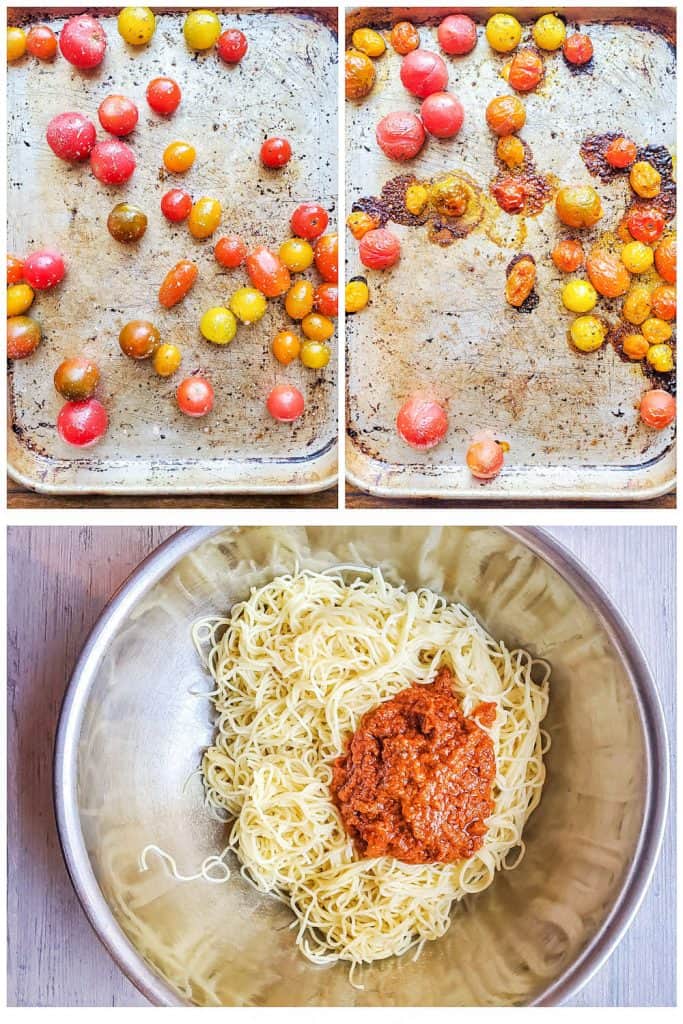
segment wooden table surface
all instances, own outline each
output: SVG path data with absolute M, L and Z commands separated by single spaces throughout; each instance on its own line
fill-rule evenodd
M 59 707 L 69 675 L 86 635 L 111 593 L 145 555 L 175 528 L 137 527 L 11 527 L 8 540 L 8 891 L 8 1005 L 13 1006 L 139 1006 L 147 1003 L 119 971 L 94 936 L 72 890 L 61 857 L 53 819 L 51 759 Z M 654 672 L 671 731 L 675 726 L 674 574 L 675 530 L 667 527 L 568 527 L 549 530 L 587 565 L 615 600 L 636 633 Z M 672 814 L 652 885 L 634 922 L 611 959 L 571 1003 L 580 1006 L 673 1006 L 675 999 L 675 828 Z

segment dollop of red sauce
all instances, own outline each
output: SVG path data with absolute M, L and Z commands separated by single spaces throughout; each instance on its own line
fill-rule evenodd
M 487 829 L 486 820 L 494 809 L 491 791 L 496 771 L 494 744 L 478 723 L 489 727 L 495 719 L 496 703 L 481 703 L 470 717 L 465 716 L 453 687 L 454 678 L 449 668 L 442 668 L 432 684 L 413 684 L 363 716 L 344 753 L 334 762 L 331 792 L 345 827 L 361 856 L 368 857 L 390 856 L 408 863 L 449 863 L 470 857 L 481 848 Z

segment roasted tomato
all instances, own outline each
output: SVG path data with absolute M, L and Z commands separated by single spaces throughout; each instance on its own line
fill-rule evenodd
M 259 246 L 247 256 L 246 263 L 247 272 L 255 288 L 261 292 L 268 298 L 273 298 L 284 294 L 290 288 L 291 282 L 290 272 L 277 255 L 270 251 L 264 246 Z
M 550 51 L 554 51 L 560 48 L 564 43 L 566 36 L 566 27 L 564 22 L 555 14 L 549 13 L 541 16 L 535 23 L 532 30 L 532 36 L 537 45 L 542 49 Z
M 404 403 L 398 413 L 396 423 L 397 430 L 402 439 L 413 448 L 425 450 L 433 448 L 441 442 L 445 436 L 448 428 L 448 416 L 442 405 L 435 400 L 418 396 L 413 396 Z
M 131 358 L 139 360 L 150 357 L 160 341 L 159 331 L 152 323 L 142 320 L 136 320 L 130 322 L 123 327 L 119 335 L 119 341 L 120 347 L 124 354 Z
M 297 237 L 304 238 L 311 241 L 321 236 L 327 228 L 329 218 L 327 212 L 317 203 L 303 203 L 295 210 L 290 220 L 290 224 L 293 234 Z
M 214 404 L 214 390 L 210 381 L 201 375 L 195 374 L 181 381 L 176 391 L 176 401 L 181 412 L 190 417 L 195 418 L 202 417 L 210 412 Z
M 635 161 L 637 153 L 637 147 L 633 141 L 625 137 L 621 136 L 611 141 L 604 153 L 606 162 L 612 167 L 618 169 L 624 169 L 631 166 Z
M 100 142 L 94 146 L 90 155 L 90 163 L 93 174 L 99 180 L 107 185 L 120 184 L 128 180 L 134 172 L 136 167 L 136 158 L 130 147 L 125 143 L 117 139 Z
M 347 218 L 346 224 L 355 239 L 360 240 L 369 231 L 379 227 L 380 222 L 379 219 L 363 211 L 354 211 Z
M 651 308 L 651 296 L 650 291 L 647 287 L 640 285 L 636 285 L 629 291 L 624 300 L 622 308 L 622 313 L 625 320 L 634 325 L 640 325 L 650 316 Z
M 59 394 L 69 401 L 81 401 L 91 397 L 94 393 L 100 378 L 100 373 L 96 364 L 85 356 L 68 358 L 60 364 L 54 374 L 54 385 Z
M 103 100 L 98 109 L 98 117 L 104 130 L 116 136 L 125 136 L 134 130 L 137 124 L 139 115 L 137 106 L 133 101 L 122 95 L 110 95 Z
M 138 241 L 146 232 L 148 221 L 146 214 L 139 208 L 129 203 L 120 203 L 115 206 L 110 213 L 107 220 L 107 228 L 114 239 L 120 242 L 126 243 Z
M 269 394 L 266 401 L 266 407 L 271 416 L 278 421 L 287 423 L 295 421 L 302 415 L 305 405 L 303 395 L 296 387 L 289 385 L 276 385 Z
M 407 54 L 404 58 L 401 66 L 400 77 L 405 88 L 414 95 L 423 99 L 432 93 L 446 91 L 448 83 L 448 71 L 442 58 L 432 51 L 417 49 Z
M 637 274 L 644 273 L 652 267 L 654 260 L 654 254 L 652 248 L 639 241 L 634 241 L 624 245 L 621 254 L 621 259 L 629 272 Z
M 166 308 L 170 308 L 180 302 L 187 294 L 196 282 L 198 274 L 198 266 L 190 260 L 185 259 L 178 262 L 166 275 L 160 287 L 158 296 L 160 304 Z
M 352 37 L 352 45 L 355 49 L 360 51 L 373 58 L 381 56 L 385 51 L 386 45 L 381 34 L 374 30 L 364 27 L 354 31 Z
M 264 167 L 271 169 L 279 169 L 285 166 L 292 156 L 292 151 L 290 143 L 287 139 L 280 137 L 273 137 L 264 141 L 260 150 L 260 158 Z
M 287 313 L 292 319 L 300 320 L 312 311 L 314 302 L 314 289 L 312 283 L 306 280 L 299 280 L 294 283 L 289 290 L 285 298 L 285 308 Z
M 442 216 L 449 217 L 460 217 L 465 213 L 468 203 L 468 192 L 460 179 L 453 174 L 432 183 L 429 189 L 429 198 L 436 211 Z
M 502 446 L 491 436 L 486 435 L 481 437 L 473 442 L 467 450 L 466 459 L 469 470 L 475 478 L 483 480 L 490 480 L 499 474 L 504 464 L 504 451 Z
M 394 265 L 400 259 L 400 242 L 392 232 L 384 228 L 380 228 L 369 232 L 361 239 L 359 246 L 359 256 L 364 266 L 373 269 L 386 269 Z
M 662 429 L 669 425 L 674 419 L 676 414 L 676 402 L 672 395 L 661 389 L 655 389 L 645 392 L 640 403 L 640 415 L 643 422 L 648 426 L 658 429 Z
M 661 241 L 655 252 L 655 267 L 660 277 L 669 284 L 675 284 L 677 276 L 676 259 L 676 240 L 674 236 L 670 236 Z
M 524 106 L 516 96 L 505 95 L 492 99 L 489 103 L 486 110 L 486 120 L 489 127 L 494 133 L 500 136 L 504 136 L 513 134 L 522 128 L 525 123 L 526 118 Z
M 632 333 L 623 338 L 622 347 L 622 351 L 630 359 L 634 361 L 640 361 L 645 358 L 649 349 L 649 343 L 642 334 L 638 334 Z
M 577 66 L 581 66 L 586 64 L 593 58 L 593 46 L 591 40 L 587 35 L 579 33 L 575 33 L 566 38 L 563 47 L 563 53 L 564 57 L 568 63 Z
M 188 227 L 193 238 L 201 239 L 209 237 L 219 226 L 222 216 L 222 206 L 218 200 L 208 197 L 202 197 L 193 205 L 189 215 Z
M 79 447 L 85 447 L 95 444 L 106 432 L 108 425 L 108 417 L 105 409 L 97 399 L 92 398 L 81 401 L 67 402 L 61 409 L 57 419 L 57 430 L 62 440 L 68 444 Z
M 232 64 L 240 62 L 247 52 L 248 46 L 248 42 L 245 36 L 240 30 L 234 28 L 225 30 L 219 37 L 217 41 L 216 48 L 219 56 L 224 62 Z
M 369 301 L 369 291 L 366 279 L 360 276 L 351 279 L 345 286 L 345 313 L 350 314 L 357 313 L 366 307 Z
M 50 28 L 44 25 L 38 25 L 31 27 L 26 38 L 26 46 L 27 52 L 38 59 L 46 61 L 52 60 L 56 54 L 58 45 L 56 36 Z
M 624 294 L 628 291 L 630 284 L 630 274 L 619 258 L 604 251 L 599 250 L 590 253 L 586 260 L 586 268 L 590 282 L 599 294 L 608 298 L 614 298 Z
M 515 49 L 521 40 L 522 30 L 520 22 L 512 15 L 504 13 L 497 13 L 488 19 L 485 32 L 487 40 L 492 49 L 501 53 L 508 53 Z
M 652 311 L 657 318 L 666 321 L 671 321 L 676 319 L 676 290 L 674 286 L 670 285 L 662 285 L 654 289 L 651 295 L 651 304 Z
M 23 279 L 23 269 L 24 265 L 22 260 L 15 256 L 8 254 L 7 257 L 7 285 L 10 285 L 20 283 Z
M 509 169 L 520 168 L 523 166 L 525 159 L 525 152 L 523 144 L 515 135 L 504 136 L 499 138 L 496 148 L 496 155 Z
M 444 52 L 453 56 L 467 55 L 476 47 L 477 38 L 476 24 L 471 18 L 463 14 L 448 15 L 439 25 L 437 32 L 439 44 Z
M 661 190 L 661 176 L 659 172 L 652 164 L 647 161 L 640 161 L 632 165 L 629 177 L 629 181 L 633 191 L 641 197 L 650 199 L 656 197 Z
M 560 221 L 570 227 L 577 228 L 585 228 L 592 227 L 603 217 L 603 210 L 600 198 L 595 189 L 589 185 L 578 185 L 576 186 L 563 186 L 558 192 L 556 199 L 556 211 Z
M 518 213 L 524 208 L 526 196 L 526 190 L 523 182 L 516 178 L 512 177 L 507 177 L 497 182 L 492 188 L 492 193 L 499 206 L 506 212 L 511 214 Z
M 672 336 L 673 329 L 670 323 L 656 317 L 649 317 L 642 325 L 641 332 L 647 340 L 650 345 L 655 346 L 660 345 L 668 341 Z
M 314 296 L 314 307 L 316 312 L 328 317 L 336 317 L 338 314 L 338 285 L 331 283 L 325 283 L 320 285 L 315 289 Z
M 451 138 L 459 132 L 463 124 L 465 115 L 463 106 L 454 95 L 444 92 L 430 94 L 423 102 L 420 111 L 423 124 L 428 132 L 438 138 Z
M 518 92 L 529 92 L 537 87 L 543 75 L 543 62 L 539 54 L 533 50 L 520 50 L 513 57 L 509 67 L 508 82 L 510 86 Z
M 626 223 L 629 234 L 635 239 L 646 244 L 650 245 L 657 241 L 662 235 L 665 227 L 665 220 L 661 210 L 651 206 L 636 206 L 629 212 Z
M 332 283 L 337 283 L 338 279 L 338 237 L 336 233 L 321 236 L 315 244 L 314 253 L 315 264 L 317 269 L 323 280 Z
M 33 319 L 27 316 L 16 316 L 7 319 L 7 358 L 12 359 L 21 359 L 30 356 L 37 348 L 41 342 L 42 334 L 40 325 Z
M 345 94 L 347 99 L 354 100 L 362 99 L 368 95 L 372 89 L 375 81 L 375 70 L 371 60 L 366 54 L 356 50 L 348 50 L 345 54 Z
M 397 53 L 403 56 L 419 47 L 420 41 L 419 34 L 414 25 L 407 21 L 403 21 L 395 24 L 392 29 L 390 36 L 390 41 L 393 48 Z
M 510 267 L 507 276 L 505 291 L 506 301 L 515 308 L 519 308 L 532 292 L 536 278 L 536 262 L 530 255 L 523 255 Z
M 166 77 L 157 77 L 149 82 L 146 91 L 146 97 L 149 105 L 156 113 L 168 115 L 174 112 L 180 104 L 182 96 L 180 88 L 173 79 Z
M 245 243 L 239 236 L 233 235 L 229 235 L 219 239 L 214 248 L 214 254 L 217 261 L 220 265 L 229 269 L 234 269 L 242 265 L 246 259 L 247 253 L 247 247 Z
M 423 146 L 425 139 L 425 130 L 421 120 L 413 112 L 398 111 L 389 113 L 378 122 L 376 129 L 376 141 L 386 156 L 393 160 L 402 161 L 414 158 Z
M 575 348 L 582 352 L 587 353 L 595 351 L 603 345 L 607 334 L 607 329 L 605 325 L 599 318 L 589 315 L 576 317 L 570 328 L 570 339 Z
M 579 241 L 572 239 L 566 239 L 559 242 L 555 247 L 552 254 L 553 261 L 558 270 L 565 273 L 571 273 L 578 269 L 584 262 L 584 253 L 582 245 Z
M 77 112 L 65 112 L 52 118 L 47 126 L 46 137 L 48 144 L 57 157 L 66 161 L 80 161 L 89 157 L 96 143 L 96 129 L 91 120 Z
M 192 199 L 189 193 L 181 189 L 173 189 L 163 195 L 161 202 L 161 209 L 164 216 L 170 221 L 174 223 L 178 223 L 184 221 L 190 214 L 192 207 Z

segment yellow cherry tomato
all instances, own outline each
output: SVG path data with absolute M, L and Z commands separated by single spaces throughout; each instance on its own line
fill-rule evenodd
M 236 334 L 237 324 L 234 313 L 226 307 L 212 307 L 203 314 L 200 323 L 200 330 L 205 339 L 217 345 L 225 345 L 232 341 Z
M 646 161 L 639 161 L 632 166 L 629 175 L 629 181 L 633 190 L 640 196 L 644 198 L 654 198 L 659 194 L 661 186 L 661 175 L 653 165 Z
M 162 343 L 154 351 L 152 357 L 152 363 L 154 371 L 161 377 L 167 377 L 172 375 L 180 366 L 182 359 L 182 355 L 180 349 L 175 345 L 168 343 Z
M 640 325 L 649 317 L 651 310 L 651 299 L 649 289 L 641 285 L 635 285 L 627 294 L 623 304 L 622 310 L 624 318 L 630 323 L 636 325 Z
M 285 299 L 285 308 L 288 315 L 295 320 L 301 320 L 312 311 L 314 299 L 314 289 L 312 283 L 306 280 L 301 280 L 294 283 L 287 292 Z
M 324 342 L 316 340 L 307 340 L 301 348 L 300 357 L 302 364 L 307 367 L 313 369 L 322 369 L 329 363 L 330 357 L 330 351 L 328 347 Z
M 604 342 L 606 335 L 605 325 L 598 318 L 591 316 L 580 316 L 572 323 L 570 331 L 571 339 L 575 347 L 582 352 L 591 352 L 600 348 Z
M 27 284 L 22 283 L 13 285 L 7 288 L 7 317 L 22 315 L 29 309 L 34 300 L 34 290 Z
M 142 7 L 130 6 L 121 10 L 118 16 L 117 24 L 119 33 L 128 45 L 139 46 L 148 44 L 154 35 L 156 24 L 155 15 L 149 7 Z
M 643 359 L 647 355 L 650 345 L 642 334 L 629 334 L 624 338 L 622 346 L 624 352 L 631 360 L 638 361 Z
M 200 239 L 209 237 L 219 225 L 222 217 L 222 208 L 220 202 L 208 197 L 201 197 L 192 207 L 188 221 L 189 230 L 193 237 Z
M 315 313 L 311 313 L 304 317 L 301 323 L 301 328 L 306 338 L 315 341 L 324 341 L 330 338 L 334 332 L 334 324 L 332 320 L 320 314 Z
M 312 265 L 314 257 L 314 252 L 312 247 L 309 242 L 303 239 L 294 237 L 284 242 L 279 249 L 279 258 L 290 271 L 295 272 L 300 272 L 307 269 Z
M 654 262 L 654 253 L 651 247 L 639 241 L 634 241 L 625 245 L 621 254 L 621 260 L 629 271 L 636 274 L 643 273 L 652 267 Z
M 525 157 L 525 153 L 523 144 L 519 138 L 513 135 L 508 135 L 500 138 L 497 144 L 496 153 L 499 159 L 511 169 L 521 167 L 524 163 Z
M 371 29 L 365 28 L 360 28 L 355 30 L 352 36 L 352 44 L 355 49 L 364 53 L 368 56 L 374 58 L 381 56 L 385 51 L 386 45 L 382 36 L 377 32 Z
M 22 29 L 15 27 L 7 27 L 7 61 L 12 62 L 17 60 L 24 56 L 26 49 L 26 34 Z
M 578 313 L 586 313 L 593 309 L 597 302 L 598 298 L 597 292 L 592 285 L 588 281 L 581 279 L 575 279 L 568 282 L 564 287 L 562 291 L 562 299 L 563 303 L 568 310 Z
M 376 229 L 379 225 L 378 220 L 367 213 L 362 211 L 355 211 L 348 216 L 346 222 L 348 228 L 355 239 L 359 240 L 371 230 Z M 412 185 L 408 187 L 406 194 L 406 208 L 411 212 L 422 212 L 412 210 L 410 199 L 414 190 L 423 190 L 425 194 L 425 203 L 426 201 L 427 191 L 424 186 L 416 185 Z
M 674 365 L 672 348 L 667 344 L 662 343 L 652 345 L 649 349 L 646 357 L 648 362 L 657 372 L 664 373 L 672 371 Z
M 415 216 L 419 216 L 424 210 L 429 200 L 429 189 L 424 185 L 418 183 L 414 183 L 407 188 L 405 198 L 405 205 L 408 212 Z M 380 226 L 369 215 L 361 213 L 354 213 L 348 218 L 347 222 L 354 237 L 358 239 L 363 237 L 367 231 Z M 366 218 L 361 227 L 357 221 L 355 231 L 349 222 L 352 217 L 362 218 Z M 367 221 L 371 222 L 371 227 L 366 227 Z
M 533 28 L 532 34 L 535 42 L 541 49 L 552 51 L 559 49 L 564 43 L 566 35 L 566 28 L 562 20 L 554 14 L 545 14 L 538 19 Z
M 345 313 L 355 313 L 360 311 L 367 306 L 369 299 L 369 291 L 366 279 L 358 277 L 353 279 L 346 284 L 345 289 Z
M 237 290 L 232 297 L 229 304 L 229 308 L 238 320 L 245 324 L 251 324 L 261 319 L 266 312 L 267 302 L 265 295 L 257 289 L 245 286 Z
M 486 23 L 486 38 L 492 48 L 498 52 L 507 53 L 512 51 L 520 43 L 522 32 L 521 25 L 517 19 L 510 14 L 501 13 L 493 15 Z
M 302 345 L 301 339 L 292 331 L 284 330 L 279 332 L 274 338 L 272 344 L 272 350 L 275 357 L 281 364 L 288 365 L 299 356 Z
M 214 12 L 204 9 L 200 9 L 189 12 L 184 23 L 183 32 L 188 48 L 195 50 L 205 50 L 213 46 L 221 33 L 220 21 Z
M 196 151 L 194 147 L 186 142 L 177 140 L 170 143 L 164 151 L 163 160 L 165 166 L 167 170 L 173 173 L 183 173 L 190 169 L 194 162 L 196 157 Z
M 646 320 L 642 325 L 641 329 L 642 333 L 651 345 L 656 345 L 667 341 L 671 338 L 673 330 L 671 325 L 667 322 L 659 318 L 654 317 Z

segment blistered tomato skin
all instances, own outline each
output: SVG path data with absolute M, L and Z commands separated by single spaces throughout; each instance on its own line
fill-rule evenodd
M 406 21 L 395 23 L 390 34 L 390 42 L 395 52 L 403 56 L 419 47 L 420 43 L 419 33 L 413 24 Z
M 158 296 L 160 304 L 166 308 L 171 308 L 180 302 L 194 285 L 198 276 L 198 269 L 196 264 L 189 260 L 181 260 L 168 272 L 160 287 Z
M 317 241 L 314 248 L 314 259 L 316 267 L 323 280 L 330 283 L 337 283 L 338 279 L 338 237 L 336 233 L 331 233 L 320 237 Z
M 566 239 L 559 242 L 555 247 L 552 253 L 552 258 L 554 263 L 558 270 L 565 273 L 570 273 L 576 270 L 583 264 L 585 257 L 582 245 L 579 241 L 572 239 Z
M 53 250 L 42 250 L 29 255 L 24 263 L 24 279 L 34 290 L 43 290 L 51 288 L 60 283 L 66 274 L 66 265 L 61 254 Z
M 476 45 L 477 37 L 476 24 L 470 17 L 461 14 L 447 16 L 440 24 L 437 31 L 438 40 L 442 50 L 446 53 L 453 56 L 460 56 L 470 53 Z
M 620 259 L 606 252 L 596 251 L 587 256 L 586 265 L 589 280 L 599 294 L 608 298 L 616 298 L 626 293 L 630 285 L 630 274 Z
M 266 401 L 266 407 L 271 416 L 278 421 L 288 423 L 293 422 L 301 416 L 305 406 L 304 397 L 296 387 L 289 385 L 276 385 L 269 394 Z
M 422 123 L 416 115 L 410 112 L 399 111 L 390 113 L 381 119 L 376 128 L 376 140 L 380 148 L 388 158 L 398 161 L 405 161 L 414 158 L 419 152 L 425 142 L 425 131 Z
M 586 34 L 576 33 L 566 38 L 563 47 L 563 54 L 566 61 L 570 64 L 577 66 L 582 66 L 590 62 L 593 56 L 593 45 L 590 39 Z
M 448 79 L 448 71 L 442 58 L 438 54 L 427 50 L 419 49 L 411 52 L 404 57 L 400 73 L 401 80 L 405 88 L 414 95 L 423 99 L 435 92 L 442 92 L 447 91 Z
M 94 393 L 100 378 L 99 369 L 93 361 L 85 357 L 74 357 L 65 360 L 59 365 L 54 375 L 54 384 L 56 391 L 69 401 L 81 401 L 91 397 Z
M 347 99 L 356 100 L 366 97 L 372 89 L 375 81 L 375 70 L 372 62 L 368 56 L 360 51 L 351 49 L 345 52 L 345 95 Z
M 423 125 L 430 134 L 438 138 L 451 138 L 459 132 L 464 122 L 465 113 L 462 104 L 454 95 L 444 92 L 437 92 L 430 95 L 423 101 L 420 111 Z
M 543 76 L 543 63 L 541 57 L 533 50 L 520 50 L 513 58 L 510 65 L 508 79 L 509 85 L 518 92 L 526 93 L 536 88 Z
M 569 227 L 578 228 L 587 228 L 592 227 L 603 217 L 603 210 L 600 198 L 595 189 L 589 185 L 578 185 L 576 186 L 563 186 L 558 192 L 556 198 L 556 211 L 559 219 Z
M 117 185 L 126 182 L 134 173 L 136 166 L 136 160 L 133 152 L 127 144 L 118 140 L 111 140 L 98 143 L 94 146 L 90 156 L 91 169 L 95 177 L 103 183 L 110 185 Z
M 674 420 L 676 413 L 676 402 L 673 396 L 661 389 L 655 389 L 645 392 L 640 403 L 640 417 L 645 424 L 655 429 L 663 429 Z
M 672 321 L 676 319 L 676 290 L 674 286 L 670 285 L 663 285 L 655 288 L 651 294 L 651 299 L 652 311 L 655 317 L 665 321 Z
M 160 343 L 160 334 L 156 327 L 150 322 L 142 320 L 136 320 L 128 323 L 121 329 L 119 336 L 119 344 L 122 352 L 130 358 L 138 360 L 149 358 Z
M 48 61 L 52 60 L 56 56 L 58 45 L 57 39 L 53 31 L 48 27 L 44 25 L 35 25 L 29 31 L 26 40 L 26 48 L 28 53 L 39 60 Z
M 243 264 L 247 255 L 247 247 L 245 243 L 239 236 L 234 235 L 230 235 L 220 238 L 214 248 L 214 254 L 217 261 L 220 265 L 229 269 L 235 269 Z
M 368 28 L 361 28 L 354 31 L 352 38 L 352 46 L 357 50 L 364 53 L 371 58 L 376 58 L 380 56 L 385 52 L 386 46 L 383 38 L 380 33 Z
M 247 271 L 254 287 L 268 298 L 274 298 L 284 294 L 290 288 L 291 282 L 290 272 L 277 255 L 273 253 L 264 246 L 259 246 L 248 255 L 246 261 Z
M 407 400 L 399 411 L 396 422 L 397 431 L 404 441 L 412 447 L 423 450 L 431 449 L 440 443 L 445 436 L 448 428 L 448 419 L 445 409 L 436 401 L 418 396 L 414 396 Z
M 119 137 L 125 136 L 131 133 L 136 127 L 139 115 L 137 106 L 133 101 L 124 96 L 115 94 L 107 97 L 103 100 L 98 109 L 98 117 L 104 130 Z
M 671 236 L 660 242 L 655 251 L 655 267 L 660 277 L 668 284 L 675 284 L 677 279 L 677 269 L 676 260 L 677 252 L 676 239 Z
M 217 41 L 216 47 L 219 57 L 226 63 L 232 64 L 240 62 L 246 54 L 248 47 L 248 42 L 244 34 L 239 29 L 226 29 L 219 37 Z
M 290 225 L 295 236 L 312 241 L 320 237 L 327 228 L 329 219 L 326 211 L 317 203 L 303 203 L 295 210 L 290 221 Z
M 536 279 L 536 265 L 534 259 L 528 255 L 524 255 L 510 268 L 507 277 L 505 289 L 505 295 L 507 303 L 516 308 L 521 307 L 533 289 Z
M 399 241 L 393 233 L 387 229 L 381 228 L 368 232 L 361 240 L 359 246 L 359 256 L 364 266 L 370 269 L 387 269 L 393 266 L 400 258 L 401 250 Z
M 633 141 L 622 136 L 611 141 L 605 151 L 605 161 L 612 167 L 616 169 L 624 169 L 631 166 L 635 161 L 637 153 L 637 147 Z
M 164 115 L 170 115 L 177 109 L 180 104 L 182 96 L 180 88 L 174 80 L 168 77 L 157 77 L 148 84 L 146 91 L 146 96 L 149 106 L 157 113 Z
M 192 207 L 192 199 L 188 192 L 181 189 L 172 189 L 163 196 L 161 202 L 161 209 L 164 216 L 172 223 L 179 223 L 185 220 L 190 214 Z
M 664 216 L 660 210 L 654 207 L 638 206 L 630 211 L 627 218 L 627 228 L 630 235 L 636 240 L 649 245 L 659 240 L 663 233 L 665 226 Z
M 107 226 L 110 233 L 115 240 L 124 243 L 139 241 L 144 235 L 147 229 L 148 221 L 146 214 L 139 208 L 128 203 L 120 203 L 113 208 L 107 220 Z
M 96 142 L 96 127 L 89 118 L 77 112 L 65 112 L 52 118 L 47 127 L 46 138 L 48 144 L 57 157 L 66 161 L 79 161 L 87 159 L 90 155 Z
M 40 325 L 33 319 L 27 316 L 16 316 L 7 319 L 7 359 L 21 359 L 26 358 L 32 354 L 40 344 L 42 336 Z
M 59 37 L 59 47 L 65 59 L 79 69 L 91 69 L 98 66 L 104 58 L 107 44 L 106 34 L 99 21 L 89 15 L 84 14 L 70 18 L 61 30 Z
M 191 208 L 188 225 L 191 234 L 194 238 L 201 239 L 209 237 L 219 226 L 222 216 L 222 207 L 219 201 L 208 197 L 201 197 Z
M 518 131 L 524 126 L 526 119 L 526 113 L 523 105 L 517 97 L 509 95 L 504 95 L 491 100 L 486 109 L 486 120 L 489 127 L 494 133 L 500 136 L 505 136 L 513 134 Z
M 69 401 L 61 409 L 57 419 L 57 431 L 64 442 L 72 446 L 81 447 L 87 447 L 96 443 L 106 432 L 108 425 L 108 416 L 102 404 L 96 398 L 89 398 L 81 401 Z
M 215 395 L 213 387 L 208 379 L 200 375 L 193 375 L 180 382 L 176 391 L 176 399 L 180 411 L 189 417 L 198 418 L 208 414 L 213 408 Z
M 286 165 L 290 159 L 292 154 L 291 146 L 288 140 L 280 137 L 274 137 L 268 139 L 262 144 L 260 152 L 260 158 L 264 167 L 271 169 L 279 169 Z
M 510 214 L 516 214 L 523 210 L 526 200 L 526 190 L 523 182 L 511 176 L 498 181 L 492 188 L 492 193 L 496 201 L 502 210 Z

